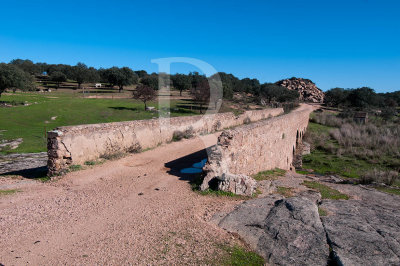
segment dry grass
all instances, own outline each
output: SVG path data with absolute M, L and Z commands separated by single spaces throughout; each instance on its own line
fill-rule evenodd
M 387 171 L 375 169 L 371 170 L 373 171 L 369 171 L 362 175 L 360 179 L 360 183 L 366 184 L 379 183 L 377 184 L 382 183 L 390 186 L 394 185 L 399 182 L 400 182 L 400 177 L 398 172 L 394 171 Z
M 337 141 L 342 149 L 337 150 L 340 154 L 344 153 L 348 154 L 352 154 L 360 158 L 367 159 L 371 159 L 387 155 L 394 157 L 400 157 L 400 125 L 391 124 L 384 127 L 378 127 L 374 124 L 360 125 L 353 123 L 346 123 L 337 128 L 330 130 L 330 136 Z
M 376 119 L 372 116 L 367 124 L 358 124 L 347 118 L 342 118 L 331 114 L 321 113 L 313 114 L 312 121 L 318 123 L 319 128 L 309 131 L 306 136 L 306 141 L 311 142 L 311 149 L 319 149 L 338 156 L 350 156 L 360 160 L 364 160 L 370 164 L 377 165 L 377 168 L 384 168 L 394 170 L 398 172 L 400 168 L 400 124 L 395 121 L 388 122 Z

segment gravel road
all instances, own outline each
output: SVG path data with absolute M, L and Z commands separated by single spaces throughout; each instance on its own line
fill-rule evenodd
M 238 242 L 232 236 L 208 221 L 215 212 L 227 212 L 241 201 L 237 199 L 220 197 L 204 196 L 192 191 L 186 177 L 172 174 L 178 169 L 169 170 L 165 165 L 179 167 L 181 163 L 178 159 L 194 153 L 216 143 L 217 134 L 171 143 L 143 153 L 131 155 L 120 160 L 112 161 L 80 171 L 70 173 L 57 180 L 45 183 L 35 182 L 22 182 L 17 194 L 0 196 L 0 264 L 9 265 L 31 264 L 38 265 L 52 265 L 135 264 L 205 264 L 223 252 L 221 246 Z M 193 160 L 201 160 L 202 154 L 195 154 Z

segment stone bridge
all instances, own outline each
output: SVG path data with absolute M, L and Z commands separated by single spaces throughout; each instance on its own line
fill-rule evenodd
M 266 119 L 283 114 L 282 108 L 247 111 L 240 115 L 236 115 L 232 112 L 222 113 L 200 116 L 191 116 L 142 120 L 122 122 L 98 124 L 60 127 L 52 131 L 48 132 L 48 163 L 49 175 L 57 174 L 66 170 L 72 165 L 82 165 L 86 162 L 90 161 L 94 161 L 102 157 L 108 158 L 120 153 L 134 153 L 153 148 L 165 143 L 173 142 L 175 134 L 181 135 L 188 138 L 198 135 L 203 135 L 216 132 L 224 129 Z
M 303 105 L 288 114 L 276 117 L 250 124 L 241 126 L 228 130 L 222 132 L 218 139 L 218 143 L 210 149 L 207 163 L 204 169 L 207 174 L 201 187 L 202 190 L 206 190 L 213 184 L 221 190 L 225 190 L 239 194 L 244 194 L 251 195 L 255 189 L 255 181 L 248 177 L 261 171 L 278 168 L 286 170 L 292 170 L 297 147 L 301 142 L 309 122 L 309 114 L 313 111 L 313 107 L 308 105 Z
M 168 119 L 155 119 L 113 123 L 61 127 L 48 133 L 48 167 L 50 175 L 58 174 L 68 169 L 72 165 L 82 165 L 86 162 L 120 153 L 139 152 L 173 141 L 174 136 L 177 132 L 188 137 L 216 132 L 228 128 L 233 128 L 222 132 L 218 140 L 218 144 L 211 149 L 210 158 L 206 168 L 210 179 L 227 174 L 239 174 L 250 175 L 263 170 L 278 168 L 291 170 L 296 145 L 302 138 L 307 126 L 309 117 L 312 107 L 307 105 L 303 105 L 288 114 L 283 114 L 283 108 L 248 111 L 238 116 L 228 113 L 200 116 L 176 117 Z

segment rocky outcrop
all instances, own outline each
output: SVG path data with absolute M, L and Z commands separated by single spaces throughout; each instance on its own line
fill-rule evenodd
M 276 84 L 287 88 L 291 90 L 295 90 L 299 92 L 301 101 L 317 103 L 322 103 L 324 99 L 324 92 L 317 87 L 311 80 L 307 79 L 299 78 L 294 78 L 293 76 L 293 78 L 281 80 L 277 82 L 276 83 Z

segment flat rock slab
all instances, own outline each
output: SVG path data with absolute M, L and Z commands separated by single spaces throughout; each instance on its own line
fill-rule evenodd
M 318 193 L 302 192 L 293 197 L 286 198 L 276 195 L 272 195 L 262 198 L 247 201 L 238 206 L 230 213 L 220 220 L 219 226 L 238 235 L 271 264 L 278 265 L 400 265 L 400 197 L 380 192 L 367 187 L 351 185 L 333 185 L 332 186 L 350 195 L 353 199 L 347 200 L 321 200 Z M 319 216 L 318 207 L 327 212 L 327 216 Z
M 46 151 L 41 153 L 34 153 L 12 154 L 8 155 L 0 156 L 0 174 L 18 174 L 18 172 L 25 171 L 32 169 L 44 168 L 47 164 L 47 155 Z
M 276 201 L 274 206 L 271 210 L 266 219 L 263 227 L 264 233 L 259 240 L 258 249 L 263 257 L 267 258 L 270 263 L 276 265 L 325 265 L 329 257 L 329 247 L 326 240 L 325 232 L 318 213 L 318 208 L 316 202 L 309 198 L 303 197 L 294 197 Z
M 389 195 L 375 191 L 366 191 L 369 201 L 362 200 L 334 201 L 323 201 L 320 207 L 328 211 L 328 216 L 321 217 L 326 231 L 328 240 L 332 249 L 334 258 L 339 265 L 400 265 L 400 197 Z M 383 200 L 378 203 L 377 199 Z
M 246 243 L 250 245 L 252 249 L 257 250 L 258 244 L 260 238 L 264 233 L 263 227 L 266 219 L 271 209 L 273 208 L 276 201 L 282 199 L 282 196 L 277 195 L 274 197 L 270 196 L 270 197 L 255 199 L 246 201 L 236 207 L 234 211 L 233 211 L 227 215 L 219 222 L 219 226 L 225 229 L 230 232 L 238 234 L 240 237 L 246 241 Z

